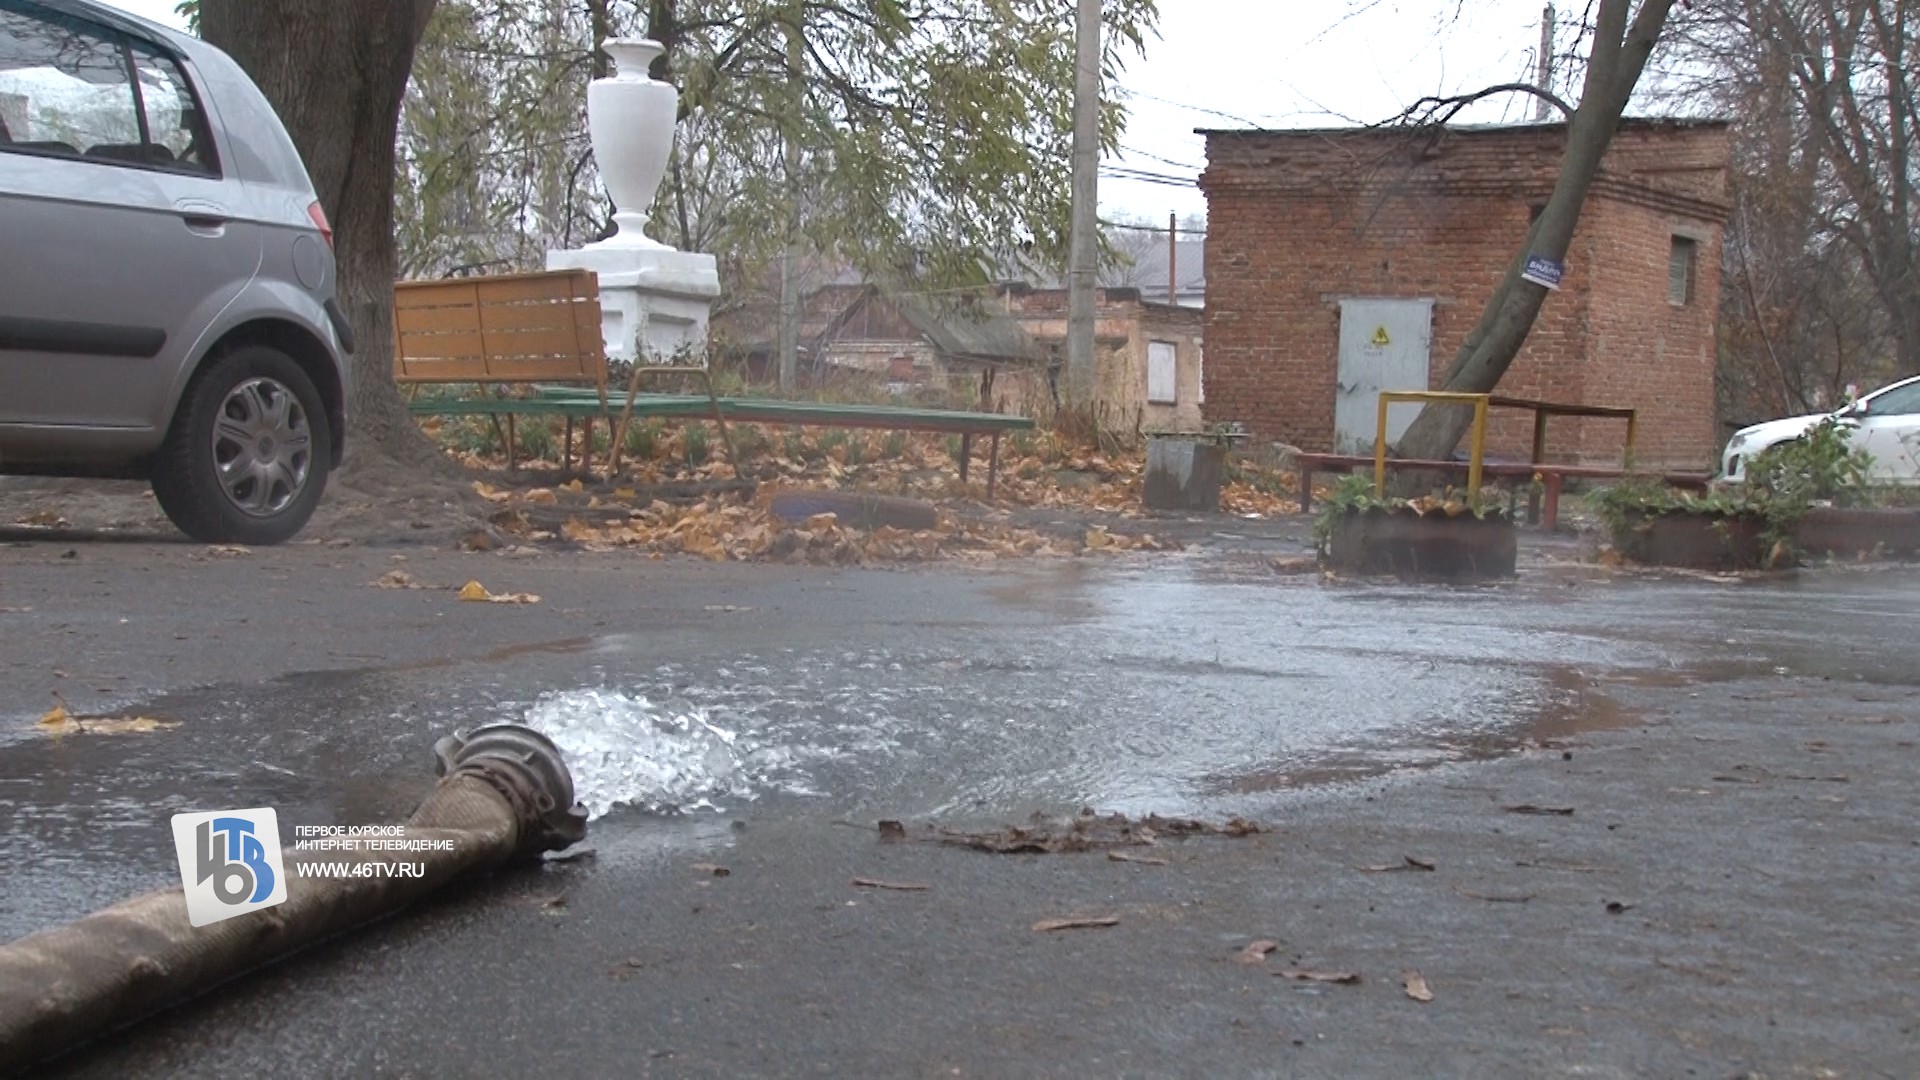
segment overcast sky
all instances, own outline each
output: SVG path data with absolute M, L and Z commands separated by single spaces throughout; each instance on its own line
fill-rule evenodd
M 1104 176 L 1101 181 L 1102 214 L 1164 220 L 1166 213 L 1203 214 L 1205 201 L 1191 183 L 1204 163 L 1204 142 L 1194 128 L 1336 126 L 1387 119 L 1425 94 L 1461 92 L 1529 77 L 1538 43 L 1543 0 L 1160 0 L 1160 33 L 1143 58 L 1131 58 L 1122 83 L 1132 108 L 1123 157 L 1107 164 L 1179 179 L 1172 184 Z M 1515 97 L 1485 103 L 1460 119 L 1487 122 L 1531 116 L 1532 102 Z M 115 0 L 118 6 L 175 26 L 174 0 Z M 1570 34 L 1561 36 L 1561 51 L 1570 44 Z

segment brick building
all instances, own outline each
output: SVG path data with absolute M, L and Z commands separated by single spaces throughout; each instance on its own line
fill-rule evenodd
M 1510 263 L 1557 178 L 1567 129 L 1557 124 L 1442 130 L 1206 131 L 1208 164 L 1199 182 L 1208 200 L 1206 343 L 1207 420 L 1243 423 L 1257 436 L 1314 450 L 1372 448 L 1379 390 L 1437 386 Z M 1639 409 L 1639 461 L 1647 465 L 1700 467 L 1715 448 L 1714 368 L 1722 225 L 1727 213 L 1728 129 L 1723 121 L 1627 120 L 1616 136 L 1586 203 L 1559 290 L 1548 296 L 1531 336 L 1499 387 L 1508 396 Z M 1548 455 L 1554 460 L 1618 461 L 1624 431 L 1618 421 L 1554 419 Z M 1524 458 L 1530 442 L 1531 417 L 1496 409 L 1489 453 Z M 1395 438 L 1419 407 L 1395 406 L 1388 433 Z
M 1135 288 L 1099 288 L 1095 297 L 1095 398 L 1104 424 L 1123 431 L 1198 431 L 1201 427 L 1204 312 L 1194 307 L 1149 301 Z M 1056 380 L 1064 379 L 1068 316 L 1068 290 L 1012 284 L 998 287 L 1007 309 L 1046 356 Z

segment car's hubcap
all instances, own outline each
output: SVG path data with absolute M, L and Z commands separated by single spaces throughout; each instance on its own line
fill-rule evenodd
M 231 503 L 249 516 L 268 517 L 284 511 L 306 486 L 312 463 L 312 436 L 308 420 L 297 397 L 282 382 L 260 376 L 238 384 L 227 394 L 215 419 L 212 440 L 213 458 L 221 489 Z

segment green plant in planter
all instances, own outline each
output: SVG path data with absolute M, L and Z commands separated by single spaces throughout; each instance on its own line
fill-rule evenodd
M 1860 506 L 1871 501 L 1872 492 L 1866 477 L 1872 462 L 1871 455 L 1852 446 L 1847 427 L 1831 417 L 1815 426 L 1803 437 L 1770 447 L 1747 462 L 1745 484 L 1773 498 L 1805 503 L 1802 512 L 1818 501 L 1840 506 Z
M 1602 520 L 1616 549 L 1626 549 L 1637 530 L 1648 527 L 1651 520 L 1665 514 L 1697 514 L 1715 517 L 1723 535 L 1727 519 L 1748 517 L 1762 522 L 1761 536 L 1768 566 L 1796 562 L 1800 556 L 1793 543 L 1793 531 L 1815 505 L 1862 506 L 1875 502 L 1875 490 L 1866 483 L 1871 456 L 1851 446 L 1846 428 L 1837 420 L 1822 421 L 1801 438 L 1771 447 L 1749 460 L 1742 483 L 1701 493 L 1676 491 L 1657 477 L 1630 477 L 1616 485 L 1589 493 L 1588 504 Z
M 1347 474 L 1327 499 L 1315 523 L 1314 532 L 1317 547 L 1325 553 L 1337 522 L 1347 514 L 1375 510 L 1388 513 L 1408 513 L 1420 516 L 1435 513 L 1450 517 L 1469 515 L 1478 520 L 1511 521 L 1512 517 L 1509 505 L 1499 492 L 1485 487 L 1472 495 L 1449 488 L 1431 495 L 1414 498 L 1376 495 L 1371 477 L 1360 474 Z

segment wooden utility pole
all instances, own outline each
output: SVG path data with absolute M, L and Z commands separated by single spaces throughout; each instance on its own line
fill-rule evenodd
M 798 131 L 801 125 L 804 102 L 803 66 L 804 56 L 803 22 L 805 10 L 803 3 L 794 3 L 786 27 L 786 72 L 790 95 L 788 128 L 783 137 L 783 163 L 788 215 L 786 236 L 780 262 L 779 323 L 777 333 L 778 374 L 780 389 L 790 391 L 796 387 L 799 320 L 799 305 L 796 250 L 798 242 L 800 211 L 798 204 L 799 194 L 800 145 Z
M 1069 265 L 1069 304 L 1067 364 L 1067 402 L 1073 408 L 1091 408 L 1093 397 L 1095 355 L 1095 291 L 1097 280 L 1097 175 L 1099 151 L 1101 0 L 1077 0 L 1076 67 L 1072 156 L 1071 201 L 1072 226 Z
M 1548 4 L 1543 11 L 1540 44 L 1537 60 L 1537 86 L 1543 92 L 1552 93 L 1553 53 L 1556 28 L 1556 10 L 1552 4 Z M 1544 123 L 1549 117 L 1550 102 L 1545 97 L 1537 99 L 1535 121 Z
M 1178 286 L 1177 259 L 1177 212 L 1170 211 L 1168 232 L 1169 254 L 1168 281 L 1169 286 L 1168 305 L 1177 304 Z

